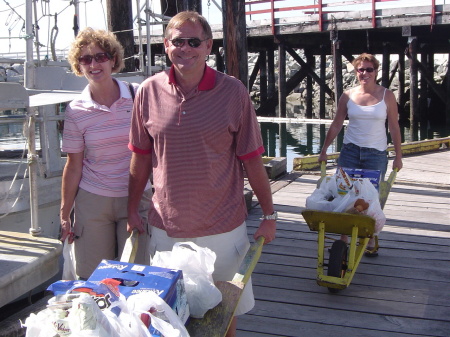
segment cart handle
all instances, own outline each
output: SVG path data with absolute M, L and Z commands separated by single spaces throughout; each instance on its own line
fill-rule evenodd
M 387 182 L 390 186 L 391 188 L 396 178 L 396 176 L 398 172 L 398 168 L 394 168 L 390 174 L 388 178 Z
M 326 161 L 322 161 L 321 164 L 321 176 L 323 179 L 326 175 Z
M 387 200 L 387 198 L 394 183 L 398 170 L 398 168 L 394 168 L 390 174 L 387 180 L 380 183 L 379 197 L 380 203 L 381 208 L 384 209 L 385 204 Z

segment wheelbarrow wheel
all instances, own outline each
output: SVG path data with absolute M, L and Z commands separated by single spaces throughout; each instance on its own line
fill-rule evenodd
M 347 266 L 347 249 L 348 249 L 347 245 L 344 241 L 340 240 L 336 240 L 333 244 L 330 250 L 330 254 L 329 259 L 327 275 L 330 276 L 343 278 L 345 274 Z M 332 293 L 337 293 L 340 289 L 328 287 L 328 290 Z

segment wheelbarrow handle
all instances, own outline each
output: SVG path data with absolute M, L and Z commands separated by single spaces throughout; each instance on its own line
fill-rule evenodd
M 321 176 L 323 179 L 326 175 L 326 161 L 322 161 L 321 164 Z
M 394 168 L 390 174 L 387 181 L 390 186 L 392 187 L 393 184 L 396 178 L 396 176 L 398 172 L 398 168 Z
M 233 281 L 237 282 L 241 282 L 246 284 L 250 277 L 261 255 L 263 246 L 265 240 L 263 236 L 259 236 L 256 242 L 252 244 L 247 252 L 245 257 L 241 264 L 238 272 L 234 275 Z

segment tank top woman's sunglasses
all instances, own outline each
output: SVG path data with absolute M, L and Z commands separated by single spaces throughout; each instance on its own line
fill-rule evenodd
M 368 68 L 359 68 L 358 67 L 357 72 L 362 74 L 362 73 L 366 72 L 368 73 L 372 73 L 375 69 L 371 67 L 366 67 Z
M 169 40 L 172 44 L 174 46 L 178 48 L 179 47 L 183 47 L 186 41 L 187 41 L 188 45 L 193 48 L 198 48 L 201 44 L 203 42 L 209 39 L 200 40 L 199 38 L 174 38 L 176 39 Z
M 79 64 L 84 65 L 89 65 L 91 64 L 93 59 L 98 63 L 103 63 L 107 61 L 112 59 L 112 57 L 109 53 L 105 52 L 103 53 L 98 53 L 94 55 L 85 55 L 78 58 L 78 60 Z

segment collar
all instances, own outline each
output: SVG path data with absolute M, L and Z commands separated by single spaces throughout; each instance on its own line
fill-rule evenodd
M 116 81 L 119 87 L 120 91 L 120 97 L 123 98 L 131 98 L 131 94 L 128 86 L 125 82 L 117 80 L 117 79 L 113 77 L 113 80 Z M 85 101 L 91 101 L 93 105 L 94 103 L 91 94 L 89 84 L 82 90 L 80 98 Z
M 217 72 L 213 69 L 206 65 L 205 64 L 205 68 L 203 76 L 201 80 L 198 85 L 198 90 L 203 91 L 205 91 L 213 89 L 215 85 L 216 79 L 216 74 Z M 169 72 L 169 84 L 172 84 L 177 85 L 174 66 L 172 65 Z

